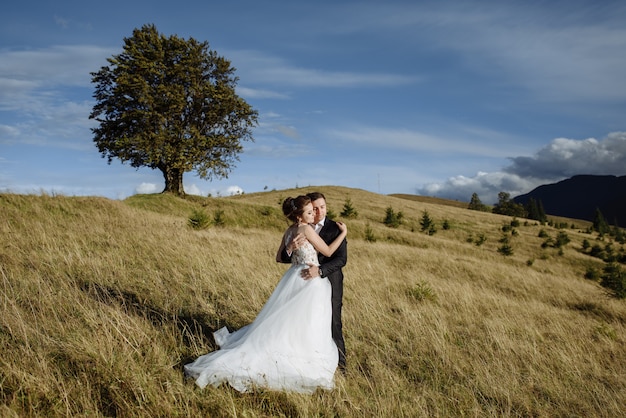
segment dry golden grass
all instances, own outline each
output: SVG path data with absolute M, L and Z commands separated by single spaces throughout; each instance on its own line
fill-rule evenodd
M 610 298 L 598 284 L 583 278 L 586 267 L 601 263 L 579 252 L 583 238 L 593 240 L 582 221 L 574 221 L 580 228 L 565 230 L 572 240 L 560 256 L 555 248 L 542 249 L 538 231 L 543 228 L 554 237 L 558 231 L 531 223 L 515 228 L 520 234 L 512 238 L 513 256 L 505 257 L 497 252 L 502 226 L 512 219 L 435 202 L 380 195 L 354 189 L 328 186 L 317 188 L 326 194 L 331 210 L 338 215 L 348 197 L 360 216 L 349 220 L 349 261 L 345 271 L 344 323 L 349 365 L 347 377 L 338 377 L 336 390 L 310 396 L 266 391 L 243 395 L 226 387 L 199 389 L 182 375 L 182 364 L 215 348 L 210 333 L 221 326 L 240 327 L 253 319 L 287 267 L 273 261 L 285 222 L 278 207 L 283 198 L 312 191 L 306 188 L 220 198 L 184 200 L 165 195 L 135 196 L 124 201 L 80 197 L 0 195 L 0 345 L 0 416 L 336 416 L 355 417 L 558 416 L 612 417 L 626 415 L 626 302 Z M 196 209 L 224 213 L 225 225 L 198 231 L 187 227 L 188 216 Z M 406 223 L 396 230 L 382 225 L 387 206 L 404 213 Z M 419 231 L 419 219 L 426 210 L 440 227 L 432 237 Z M 483 233 L 488 240 L 480 247 L 466 240 Z M 373 243 L 365 239 L 368 228 L 377 240 Z M 448 220 L 452 229 L 441 230 L 441 221 Z

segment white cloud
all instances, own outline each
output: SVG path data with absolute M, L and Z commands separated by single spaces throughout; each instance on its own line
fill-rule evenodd
M 319 152 L 310 143 L 304 142 L 294 142 L 286 143 L 275 138 L 271 137 L 259 137 L 255 144 L 246 145 L 244 152 L 246 156 L 260 157 L 275 160 L 279 160 L 287 158 L 292 159 L 298 157 L 309 157 L 317 154 Z
M 196 195 L 200 196 L 203 195 L 203 194 L 199 187 L 194 184 L 190 184 L 192 185 L 184 186 L 185 193 L 192 195 Z
M 518 157 L 512 158 L 512 164 L 504 169 L 506 172 L 529 178 L 560 180 L 578 174 L 607 175 L 626 175 L 626 132 L 613 132 L 601 141 L 591 138 L 581 140 L 562 138 L 557 138 L 540 150 L 533 157 Z
M 560 138 L 554 139 L 550 144 L 540 149 L 533 157 L 512 157 L 512 164 L 499 171 L 489 173 L 479 172 L 473 177 L 457 176 L 449 178 L 444 182 L 436 182 L 427 184 L 417 190 L 419 194 L 465 201 L 469 201 L 472 193 L 477 193 L 484 203 L 497 203 L 497 194 L 502 191 L 510 193 L 512 197 L 529 192 L 540 185 L 553 183 L 579 174 L 626 176 L 626 132 L 613 132 L 604 139 L 599 141 L 593 138 L 579 140 Z
M 162 191 L 162 187 L 157 185 L 158 184 L 150 183 L 146 183 L 144 182 L 137 186 L 135 190 L 135 193 L 140 194 L 146 194 L 157 193 L 161 191 Z
M 265 89 L 258 89 L 246 87 L 239 87 L 239 85 L 236 89 L 237 93 L 243 97 L 250 99 L 287 99 L 291 98 L 287 94 L 269 90 Z
M 13 126 L 0 124 L 0 142 L 7 141 L 5 140 L 10 139 L 18 137 L 20 133 L 20 131 L 17 127 Z
M 273 126 L 275 130 L 283 135 L 293 139 L 296 139 L 300 137 L 300 136 L 296 128 L 292 126 L 280 125 L 281 124 Z
M 385 128 L 369 126 L 359 126 L 352 128 L 328 130 L 325 135 L 336 140 L 353 142 L 360 146 L 370 146 L 386 150 L 417 152 L 456 153 L 489 157 L 508 157 L 510 153 L 506 145 L 508 137 L 501 135 L 497 135 L 495 132 L 466 127 L 452 127 L 435 135 L 423 132 L 407 129 Z M 494 146 L 495 142 L 499 146 Z
M 240 50 L 228 52 L 228 56 L 232 57 L 232 62 L 236 63 L 238 73 L 250 83 L 255 82 L 286 86 L 309 87 L 359 87 L 366 86 L 371 87 L 394 86 L 409 84 L 419 81 L 418 76 L 409 76 L 385 73 L 365 73 L 334 71 L 310 68 L 298 67 L 281 58 L 256 51 Z
M 244 192 L 242 188 L 238 186 L 234 185 L 233 186 L 229 186 L 226 190 L 226 195 L 230 196 L 234 195 L 238 195 L 243 193 Z
M 498 193 L 504 191 L 510 193 L 512 197 L 525 193 L 542 184 L 536 180 L 531 180 L 520 177 L 516 175 L 502 172 L 494 172 L 490 173 L 480 172 L 473 177 L 466 177 L 461 175 L 449 178 L 444 183 L 432 183 L 428 184 L 417 190 L 418 194 L 428 196 L 434 196 L 449 199 L 469 202 L 472 194 L 476 193 L 484 203 L 491 204 L 498 201 Z
M 30 50 L 0 50 L 0 79 L 4 84 L 10 81 L 17 82 L 23 82 L 26 88 L 45 83 L 49 86 L 59 85 L 88 87 L 91 82 L 90 72 L 98 71 L 102 66 L 107 65 L 106 58 L 121 52 L 121 50 L 91 45 L 59 45 L 46 48 Z

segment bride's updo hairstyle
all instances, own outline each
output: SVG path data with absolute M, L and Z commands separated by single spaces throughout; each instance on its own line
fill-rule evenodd
M 290 220 L 294 222 L 298 222 L 298 217 L 302 215 L 304 207 L 312 201 L 308 196 L 302 195 L 295 198 L 288 197 L 284 201 L 282 207 L 284 215 Z

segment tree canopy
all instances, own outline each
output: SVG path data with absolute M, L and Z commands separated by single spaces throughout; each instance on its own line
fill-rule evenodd
M 471 210 L 484 211 L 490 211 L 490 208 L 486 205 L 484 205 L 477 194 L 478 193 L 473 193 L 469 204 L 467 208 Z
M 202 179 L 226 178 L 243 150 L 242 141 L 253 141 L 252 128 L 256 126 L 258 113 L 244 100 L 236 94 L 235 89 L 238 79 L 230 62 L 210 49 L 207 42 L 199 42 L 192 38 L 186 40 L 174 35 L 167 37 L 159 33 L 154 25 L 145 25 L 140 29 L 134 29 L 132 37 L 124 38 L 123 52 L 108 59 L 108 65 L 91 74 L 95 88 L 94 97 L 96 101 L 89 118 L 99 122 L 99 126 L 92 129 L 95 145 L 109 164 L 115 158 L 134 167 L 147 167 L 161 170 L 165 180 L 164 192 L 183 194 L 183 173 L 195 170 Z
M 498 214 L 507 215 L 517 217 L 526 217 L 526 212 L 524 206 L 511 200 L 509 192 L 498 192 L 498 203 L 493 206 L 492 212 Z

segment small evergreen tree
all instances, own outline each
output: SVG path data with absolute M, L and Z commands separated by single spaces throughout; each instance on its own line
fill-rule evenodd
M 213 220 L 213 224 L 216 226 L 224 226 L 225 224 L 225 220 L 224 216 L 225 214 L 224 210 L 220 209 L 218 209 L 214 214 Z
M 341 212 L 341 216 L 345 218 L 355 218 L 358 216 L 358 212 L 356 210 L 353 206 L 350 198 L 347 198 L 344 204 L 343 211 Z
M 191 228 L 196 229 L 203 229 L 207 228 L 210 224 L 210 219 L 206 212 L 199 209 L 195 209 L 192 213 L 188 219 L 188 224 Z
M 560 248 L 566 245 L 570 242 L 570 239 L 567 233 L 563 231 L 560 231 L 557 235 L 555 241 L 555 247 L 556 247 Z
M 486 242 L 487 238 L 485 234 L 484 233 L 480 233 L 482 234 L 479 234 L 477 240 L 476 238 L 475 244 L 476 246 L 480 246 Z
M 366 226 L 365 233 L 365 240 L 369 242 L 376 242 L 377 239 L 376 238 L 372 229 L 369 224 Z
M 427 231 L 429 231 L 434 222 L 427 211 L 423 211 L 422 217 L 420 221 L 421 230 L 422 232 Z
M 594 215 L 593 222 L 593 229 L 601 235 L 604 235 L 610 232 L 610 228 L 603 215 L 599 208 L 596 208 Z
M 513 254 L 513 249 L 510 243 L 510 239 L 508 235 L 504 233 L 499 241 L 501 244 L 497 251 L 501 254 L 505 256 L 509 256 Z
M 388 226 L 391 227 L 396 228 L 400 226 L 402 222 L 403 215 L 401 211 L 395 212 L 392 207 L 388 207 L 386 210 L 386 214 L 383 223 Z
M 603 273 L 601 277 L 600 284 L 604 287 L 610 289 L 615 297 L 622 299 L 626 298 L 626 272 L 622 269 L 618 263 L 611 262 L 606 264 L 603 270 Z

